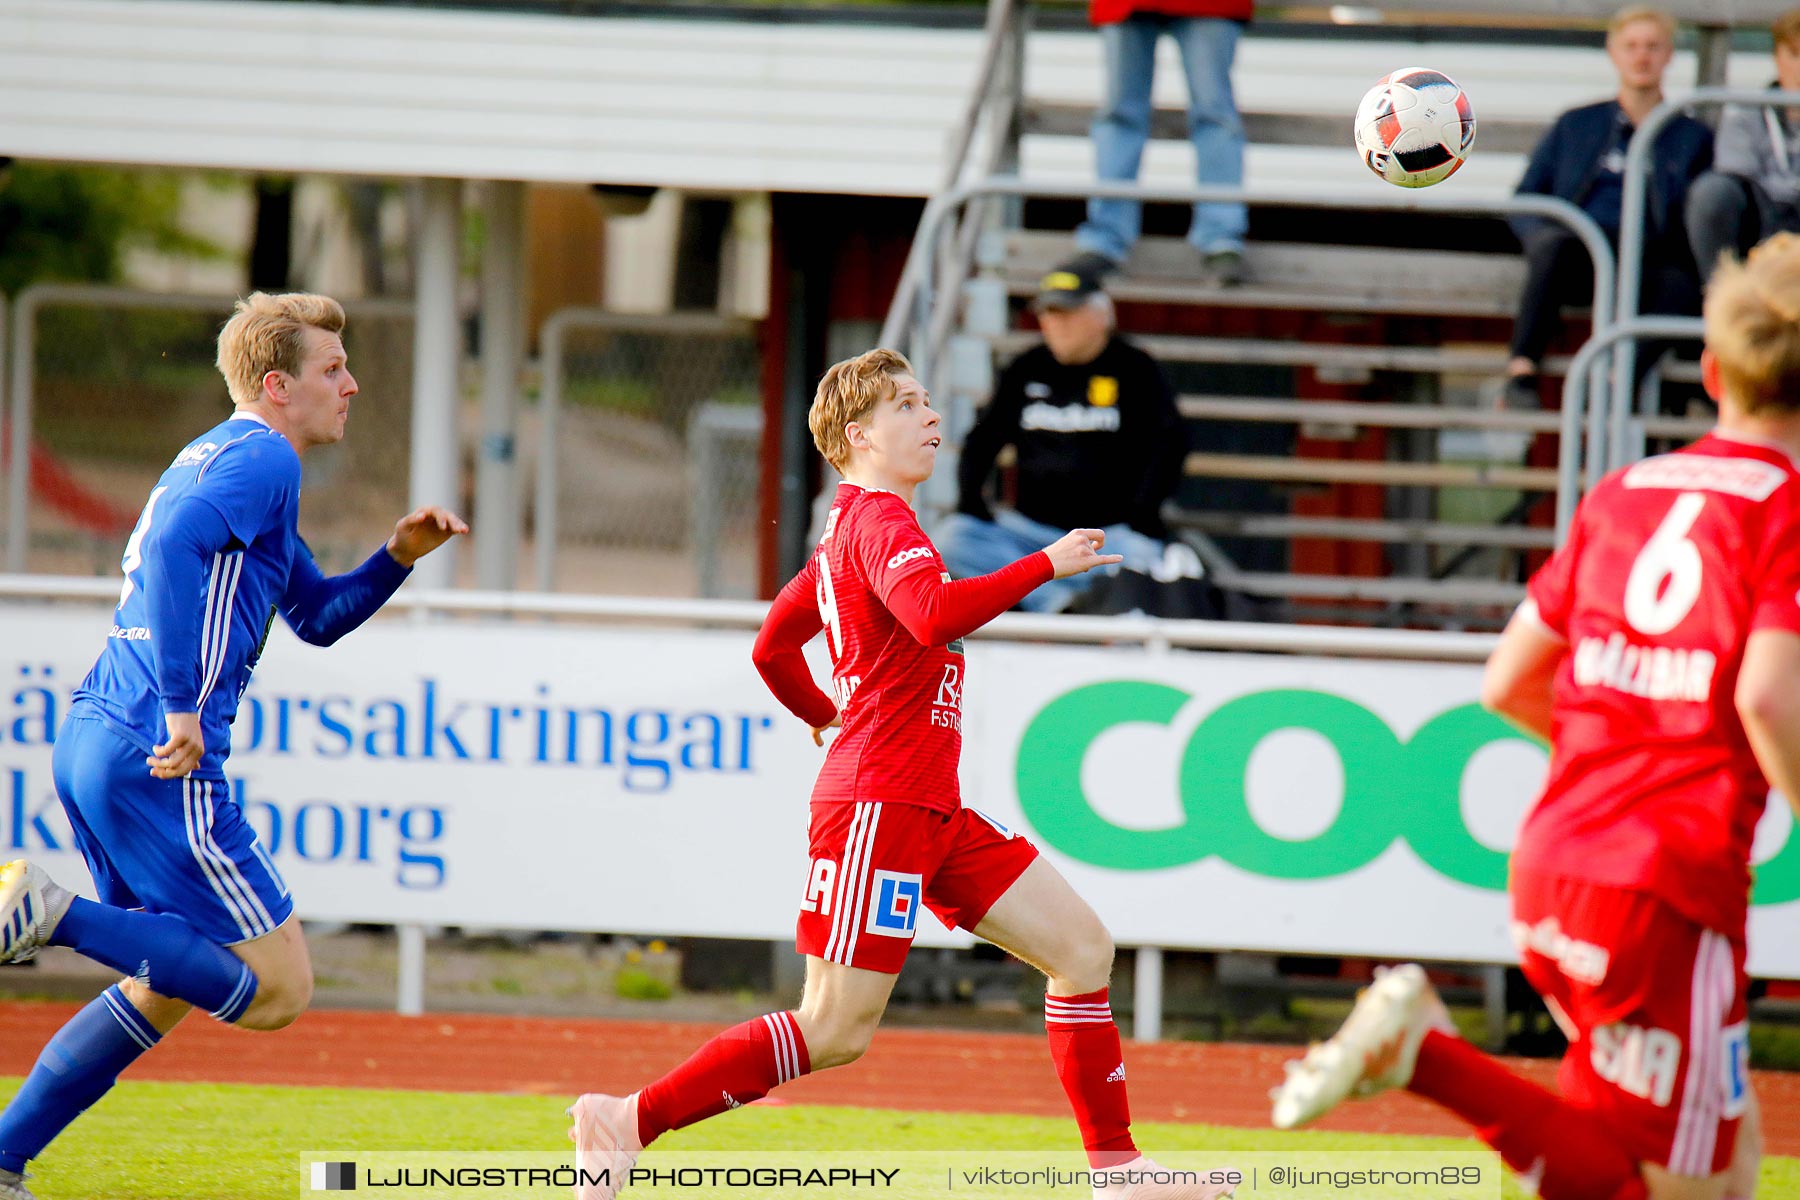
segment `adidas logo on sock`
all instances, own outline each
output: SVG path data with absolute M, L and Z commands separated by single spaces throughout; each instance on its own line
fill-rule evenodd
M 1115 1070 L 1107 1077 L 1106 1082 L 1126 1082 L 1126 1074 L 1124 1064 L 1121 1062 Z
M 736 1109 L 742 1107 L 742 1103 L 738 1101 L 728 1092 L 721 1092 L 722 1096 L 729 1109 Z

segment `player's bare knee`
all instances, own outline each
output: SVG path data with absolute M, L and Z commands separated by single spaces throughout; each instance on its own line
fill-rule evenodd
M 126 978 L 120 982 L 120 988 L 131 1005 L 160 1033 L 167 1033 L 191 1010 L 191 1006 L 186 1002 L 162 995 L 152 990 L 136 978 Z
M 260 981 L 256 998 L 236 1024 L 242 1028 L 260 1031 L 272 1031 L 282 1029 L 294 1023 L 309 1007 L 313 992 L 313 977 L 309 969 L 289 977 L 280 976 Z
M 1724 1172 L 1708 1177 L 1701 1177 L 1675 1174 L 1652 1166 L 1643 1169 L 1649 1200 L 1722 1200 L 1725 1194 L 1729 1173 Z
M 1109 932 L 1097 921 L 1072 943 L 1066 955 L 1066 960 L 1052 977 L 1052 985 L 1061 985 L 1056 990 L 1078 995 L 1099 990 L 1109 985 L 1115 954 L 1115 946 Z
M 812 1070 L 820 1070 L 857 1061 L 867 1051 L 879 1022 L 881 1013 L 870 1014 L 829 1015 L 819 1023 L 808 1040 L 808 1053 Z

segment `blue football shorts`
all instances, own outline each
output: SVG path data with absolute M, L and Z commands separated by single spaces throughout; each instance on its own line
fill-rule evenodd
M 60 729 L 53 753 L 53 774 L 59 797 L 102 901 L 112 906 L 180 916 L 217 944 L 228 946 L 267 934 L 287 920 L 293 908 L 289 890 L 223 781 L 188 778 L 165 780 L 150 776 L 145 751 L 97 716 L 71 716 Z

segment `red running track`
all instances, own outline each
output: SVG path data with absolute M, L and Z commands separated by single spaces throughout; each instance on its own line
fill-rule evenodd
M 413 1019 L 382 1012 L 314 1011 L 280 1033 L 251 1033 L 192 1018 L 128 1073 L 130 1079 L 566 1095 L 589 1091 L 629 1092 L 678 1063 L 718 1027 L 697 1024 L 435 1014 Z M 879 1032 L 868 1055 L 853 1066 L 795 1080 L 778 1092 L 783 1102 L 1065 1117 L 1069 1115 L 1042 1036 L 890 1029 Z M 1292 1047 L 1167 1042 L 1126 1048 L 1134 1119 L 1255 1127 L 1267 1125 L 1267 1091 L 1281 1076 L 1281 1062 L 1297 1053 Z M 1400 1092 L 1345 1106 L 1317 1127 L 1345 1131 L 1466 1136 L 1466 1127 L 1424 1100 Z M 0 1075 L 23 1075 L 41 1047 L 78 1006 L 72 1004 L 0 1003 Z M 1800 1073 L 1756 1072 L 1768 1153 L 1800 1157 Z M 1532 1078 L 1550 1085 L 1555 1064 L 1518 1059 L 1513 1065 Z

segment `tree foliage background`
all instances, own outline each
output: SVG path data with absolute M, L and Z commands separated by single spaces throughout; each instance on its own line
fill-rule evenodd
M 222 251 L 214 243 L 184 230 L 179 223 L 181 178 L 177 173 L 17 161 L 0 170 L 0 293 L 13 294 L 30 283 L 42 281 L 111 282 L 119 279 L 126 253 L 140 247 L 176 255 L 216 258 Z

